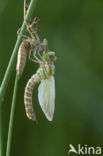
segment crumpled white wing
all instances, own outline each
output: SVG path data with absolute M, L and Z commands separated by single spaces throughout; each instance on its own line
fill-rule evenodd
M 38 89 L 38 95 L 39 103 L 42 109 L 42 110 L 49 121 L 52 121 L 53 119 L 54 110 L 55 104 L 55 81 L 53 76 L 52 75 L 49 79 L 43 80 L 41 82 Z

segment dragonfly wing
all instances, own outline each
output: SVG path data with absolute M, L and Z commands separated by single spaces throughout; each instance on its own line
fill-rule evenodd
M 42 110 L 49 121 L 52 121 L 53 119 L 54 110 L 55 104 L 55 81 L 53 76 L 52 75 L 49 79 L 43 80 L 41 82 L 38 89 L 38 97 L 40 105 L 42 109 Z

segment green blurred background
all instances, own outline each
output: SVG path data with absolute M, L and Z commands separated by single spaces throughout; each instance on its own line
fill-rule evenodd
M 11 156 L 67 156 L 68 154 L 69 144 L 73 144 L 77 148 L 77 144 L 92 146 L 103 146 L 103 75 L 103 0 L 54 0 L 50 1 L 46 0 L 38 0 L 36 8 L 32 17 L 37 16 L 41 19 L 39 26 L 39 34 L 42 41 L 44 37 L 48 39 L 49 49 L 55 51 L 58 59 L 55 64 L 56 68 L 56 73 L 55 77 L 56 85 L 56 105 L 54 118 L 53 122 L 48 122 L 38 104 L 37 93 L 38 85 L 34 90 L 33 102 L 38 121 L 40 123 L 36 124 L 28 119 L 25 114 L 24 104 L 23 99 L 25 86 L 29 78 L 36 72 L 38 65 L 28 61 L 22 78 L 20 79 L 17 97 L 12 140 Z M 21 26 L 23 19 L 23 0 L 13 1 L 15 0 L 0 0 L 0 81 L 1 83 L 4 75 L 17 38 L 16 32 Z M 15 70 L 14 70 L 8 86 L 6 94 L 3 103 L 3 134 L 4 140 L 3 144 L 4 148 L 4 156 L 5 152 L 7 136 L 9 120 L 11 104 L 15 75 Z

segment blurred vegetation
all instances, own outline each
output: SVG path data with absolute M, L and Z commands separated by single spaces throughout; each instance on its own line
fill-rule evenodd
M 38 103 L 37 94 L 38 85 L 34 90 L 33 104 L 39 124 L 36 125 L 35 123 L 27 119 L 25 114 L 23 98 L 24 98 L 24 90 L 26 83 L 31 76 L 31 75 L 35 73 L 38 67 L 39 66 L 29 61 L 27 61 L 26 67 L 23 75 L 19 83 L 19 86 L 17 98 L 15 115 L 13 131 L 11 156 L 29 156 L 27 155 L 34 156 L 34 155 L 41 156 L 58 156 L 68 155 L 68 150 L 70 142 L 76 147 L 78 143 L 82 145 L 87 144 L 90 146 L 103 146 L 103 128 L 102 124 L 103 118 L 103 0 L 97 0 L 59 0 L 51 1 L 45 0 L 39 0 L 33 16 L 38 16 L 41 20 L 39 27 L 39 34 L 42 40 L 45 36 L 48 39 L 49 49 L 55 51 L 58 59 L 55 64 L 56 68 L 56 73 L 55 77 L 56 83 L 56 108 L 53 122 L 48 122 L 42 112 Z M 23 1 L 3 0 L 0 3 L 0 65 L 0 81 L 1 83 L 15 43 L 17 38 L 16 33 L 18 29 L 21 25 L 23 20 Z M 11 104 L 15 75 L 15 71 L 14 69 L 3 103 L 3 125 L 4 149 L 5 151 Z

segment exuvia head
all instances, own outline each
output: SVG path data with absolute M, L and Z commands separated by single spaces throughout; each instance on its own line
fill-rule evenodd
M 30 19 L 28 24 L 27 29 L 33 29 L 33 27 L 36 27 L 40 21 L 41 20 L 37 17 L 33 18 L 35 19 Z
M 46 52 L 48 53 L 44 54 L 44 60 L 46 60 L 48 62 L 52 62 L 56 61 L 56 57 L 55 52 L 49 51 L 51 52 Z

